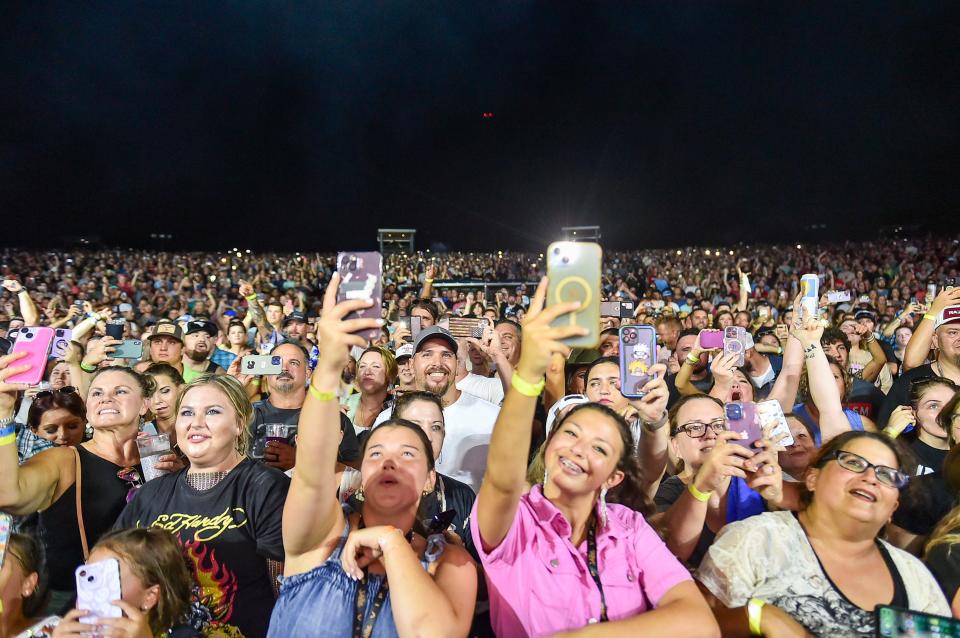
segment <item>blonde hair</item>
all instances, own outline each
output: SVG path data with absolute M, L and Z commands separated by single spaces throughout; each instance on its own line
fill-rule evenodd
M 960 543 L 960 504 L 951 510 L 937 525 L 931 534 L 929 539 L 924 548 L 924 557 L 937 545 L 944 544 L 954 545 Z
M 389 349 L 379 346 L 371 346 L 366 349 L 357 360 L 357 364 L 367 353 L 377 353 L 381 355 L 384 367 L 386 384 L 388 388 L 394 384 L 398 376 L 398 366 L 394 355 Z
M 197 387 L 206 386 L 213 386 L 225 394 L 229 402 L 237 414 L 239 429 L 239 435 L 236 442 L 236 449 L 241 456 L 245 456 L 249 447 L 250 435 L 250 426 L 253 416 L 253 407 L 243 387 L 237 379 L 228 375 L 220 375 L 211 373 L 202 375 L 182 387 L 177 398 L 176 411 L 179 413 L 183 399 L 189 391 Z

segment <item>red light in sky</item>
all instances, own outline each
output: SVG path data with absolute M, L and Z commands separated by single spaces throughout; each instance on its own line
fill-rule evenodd
M 493 118 L 494 114 L 491 112 L 484 112 L 482 115 L 484 119 L 489 119 Z

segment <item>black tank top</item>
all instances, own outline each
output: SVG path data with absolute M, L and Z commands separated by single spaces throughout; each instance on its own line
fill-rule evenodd
M 48 508 L 39 514 L 38 534 L 45 546 L 49 573 L 49 585 L 52 590 L 71 591 L 75 588 L 74 569 L 83 563 L 82 547 L 76 514 L 76 483 L 67 489 L 61 497 Z M 78 446 L 81 464 L 82 488 L 81 499 L 88 546 L 92 548 L 100 537 L 111 528 L 126 504 L 126 496 L 131 485 L 117 478 L 117 472 L 122 468 Z M 139 465 L 135 467 L 142 477 L 142 471 Z

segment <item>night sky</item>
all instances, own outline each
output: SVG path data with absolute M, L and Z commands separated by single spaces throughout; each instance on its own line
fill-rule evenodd
M 373 247 L 378 226 L 418 228 L 421 247 L 439 241 L 454 249 L 537 249 L 557 238 L 561 225 L 598 223 L 610 247 L 643 247 L 778 239 L 860 237 L 879 225 L 955 218 L 960 198 L 960 2 L 719 2 L 318 2 L 125 2 L 23 2 L 5 6 L 0 33 L 0 208 L 3 245 L 64 246 L 65 238 L 86 233 L 123 246 L 151 246 L 150 233 L 173 233 L 168 249 L 248 247 L 317 250 Z

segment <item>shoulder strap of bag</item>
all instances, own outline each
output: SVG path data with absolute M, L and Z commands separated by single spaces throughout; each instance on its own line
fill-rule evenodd
M 88 558 L 89 550 L 82 509 L 82 478 L 81 461 L 79 453 L 76 447 L 72 447 L 75 458 L 75 492 L 77 520 L 81 543 L 84 561 Z

